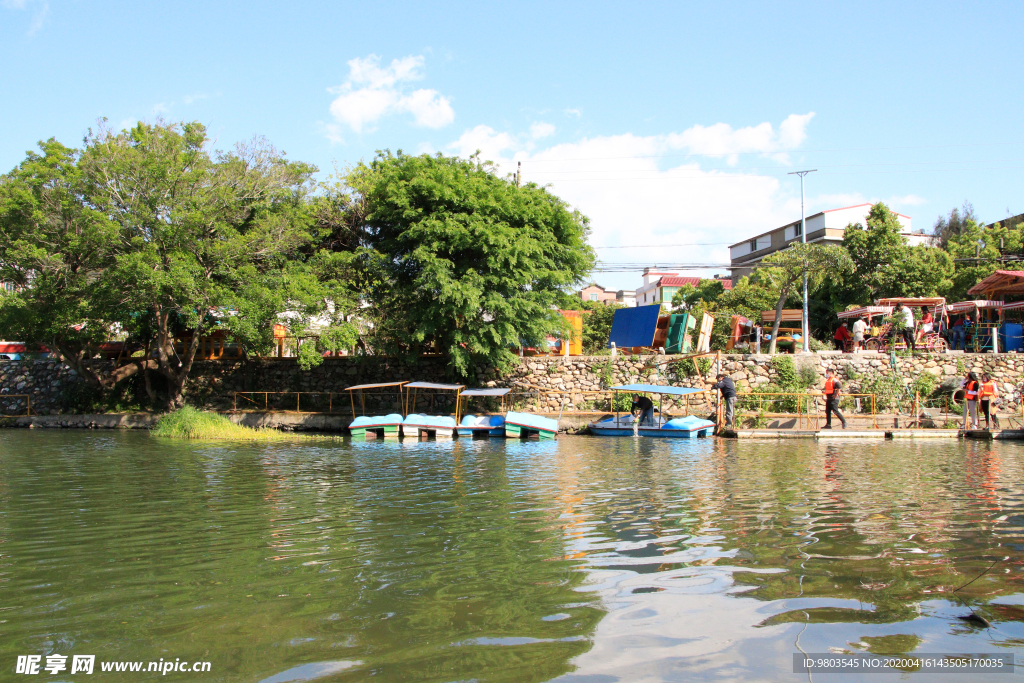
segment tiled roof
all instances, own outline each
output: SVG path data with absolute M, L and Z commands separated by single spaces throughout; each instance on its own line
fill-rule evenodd
M 705 279 L 697 277 L 671 277 L 667 276 L 661 278 L 656 285 L 664 287 L 677 287 L 685 285 L 690 285 L 696 287 Z M 733 287 L 731 280 L 717 280 L 723 284 L 724 290 L 729 290 Z

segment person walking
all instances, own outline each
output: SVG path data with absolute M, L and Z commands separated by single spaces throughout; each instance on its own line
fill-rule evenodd
M 712 389 L 720 390 L 722 399 L 725 401 L 725 427 L 734 427 L 735 407 L 737 397 L 735 385 L 732 379 L 723 373 L 720 373 L 717 377 L 717 383 L 712 385 Z
M 638 394 L 634 394 L 631 411 L 631 415 L 636 419 L 636 414 L 639 410 L 640 415 L 639 420 L 640 424 L 654 425 L 654 405 L 650 398 Z
M 979 397 L 980 399 L 981 409 L 986 421 L 986 430 L 990 430 L 993 424 L 997 430 L 999 427 L 998 418 L 994 411 L 995 409 L 994 403 L 998 396 L 998 384 L 987 373 L 982 375 L 981 391 Z
M 915 321 L 913 311 L 905 302 L 899 311 L 903 319 L 905 327 L 902 331 L 902 335 L 907 349 L 912 352 L 915 351 L 915 342 L 916 338 Z
M 841 382 L 836 378 L 834 369 L 830 368 L 826 370 L 826 378 L 823 390 L 826 400 L 825 410 L 826 414 L 826 423 L 823 429 L 832 429 L 831 421 L 833 412 L 840 419 L 843 429 L 847 429 L 847 422 L 839 408 L 839 399 L 842 386 Z
M 862 349 L 867 328 L 867 324 L 863 318 L 860 318 L 853 323 L 853 348 L 855 353 L 857 353 Z
M 964 385 L 965 397 L 964 424 L 964 430 L 972 429 L 975 430 L 979 428 L 977 411 L 978 407 L 978 400 L 981 390 L 981 385 L 976 374 L 973 371 L 968 374 L 967 379 Z

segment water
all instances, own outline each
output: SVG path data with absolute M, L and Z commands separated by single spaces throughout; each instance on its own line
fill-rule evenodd
M 1024 444 L 945 441 L 912 443 L 564 438 L 554 443 L 493 441 L 196 445 L 159 440 L 144 433 L 3 431 L 0 441 L 0 680 L 30 680 L 13 674 L 18 654 L 95 654 L 98 661 L 210 661 L 210 673 L 97 674 L 97 680 L 256 681 L 637 681 L 808 680 L 791 672 L 794 652 L 1011 652 L 1024 665 Z M 993 629 L 979 628 L 957 618 L 968 612 L 951 593 L 997 561 L 994 567 L 958 594 L 993 622 Z M 872 681 L 927 679 L 902 673 L 867 677 Z M 813 681 L 856 680 L 858 675 L 814 675 Z M 93 680 L 65 673 L 44 680 Z

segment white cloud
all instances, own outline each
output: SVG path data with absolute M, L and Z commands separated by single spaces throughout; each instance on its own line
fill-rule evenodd
M 210 98 L 212 96 L 206 93 L 198 92 L 191 94 L 185 95 L 183 98 L 183 102 L 185 105 L 189 105 L 195 102 L 206 99 Z
M 356 58 L 349 61 L 349 77 L 343 85 L 327 89 L 337 96 L 330 105 L 330 113 L 338 123 L 346 125 L 358 134 L 369 129 L 385 115 L 404 112 L 412 114 L 417 125 L 438 129 L 454 121 L 454 112 L 448 99 L 433 89 L 420 89 L 407 93 L 405 89 L 409 82 L 423 79 L 423 55 L 395 59 L 387 66 L 381 67 L 379 55 L 370 55 L 365 58 Z
M 916 206 L 928 203 L 928 200 L 922 197 L 913 194 L 909 194 L 904 196 L 893 196 L 886 200 L 884 200 L 886 204 L 893 206 Z
M 519 146 L 516 138 L 508 133 L 498 133 L 491 127 L 484 125 L 479 125 L 472 129 L 465 131 L 459 139 L 449 145 L 448 148 L 454 150 L 458 156 L 468 157 L 480 150 L 482 160 L 499 162 L 508 160 L 504 157 L 505 150 L 511 150 Z
M 776 130 L 769 122 L 737 130 L 726 124 L 695 126 L 678 133 L 644 136 L 625 134 L 588 138 L 541 148 L 536 142 L 534 125 L 525 133 L 501 132 L 483 124 L 467 130 L 446 149 L 465 157 L 479 149 L 483 159 L 495 161 L 501 175 L 515 171 L 517 161 L 522 161 L 523 181 L 552 186 L 550 190 L 591 219 L 592 245 L 631 247 L 620 249 L 597 249 L 600 261 L 659 264 L 676 263 L 729 263 L 728 245 L 794 220 L 800 216 L 799 184 L 778 176 L 786 170 L 777 155 L 794 149 L 807 138 L 807 127 L 814 114 L 789 116 Z M 765 156 L 779 164 L 779 172 L 707 168 L 702 159 L 677 159 L 679 152 L 720 156 L 752 153 Z M 607 287 L 632 288 L 640 285 L 639 273 L 596 274 L 595 278 Z M 849 204 L 813 199 L 808 202 L 808 213 Z M 693 274 L 729 273 L 725 267 Z M 669 245 L 688 244 L 684 247 L 660 246 L 633 248 L 629 245 Z
M 328 139 L 331 144 L 344 144 L 344 139 L 342 135 L 341 128 L 337 123 L 330 123 L 318 122 L 317 126 L 321 133 Z
M 417 124 L 431 128 L 439 128 L 449 124 L 454 120 L 454 112 L 448 99 L 441 96 L 436 90 L 420 89 L 407 96 L 401 98 L 398 103 L 398 108 L 412 113 Z
M 565 109 L 563 113 L 567 116 L 573 116 L 577 118 L 581 118 L 581 110 L 572 108 L 567 108 L 569 109 Z
M 685 149 L 692 154 L 708 156 L 726 157 L 729 164 L 734 165 L 740 153 L 755 153 L 769 155 L 781 163 L 790 163 L 786 152 L 795 150 L 806 138 L 806 127 L 815 114 L 811 112 L 804 115 L 791 115 L 781 123 L 777 133 L 769 121 L 756 126 L 734 129 L 724 122 L 709 126 L 696 125 L 681 133 L 667 135 L 668 144 L 673 148 Z
M 27 31 L 26 35 L 30 37 L 34 35 L 42 29 L 49 14 L 49 4 L 44 0 L 0 0 L 0 5 L 7 9 L 23 11 L 33 9 L 31 22 Z
M 553 135 L 556 129 L 554 125 L 543 122 L 535 122 L 530 127 L 530 136 L 535 140 L 536 140 Z

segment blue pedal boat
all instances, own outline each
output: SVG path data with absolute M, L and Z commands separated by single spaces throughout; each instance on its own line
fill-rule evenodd
M 400 429 L 404 419 L 400 414 L 395 413 L 383 416 L 357 416 L 350 424 L 349 428 L 351 436 L 355 439 L 378 438 L 398 438 L 400 434 Z
M 467 414 L 462 419 L 457 429 L 459 437 L 486 436 L 505 437 L 505 417 L 500 415 L 483 415 L 479 416 L 472 414 Z
M 536 435 L 541 440 L 556 439 L 558 430 L 558 420 L 531 414 L 509 411 L 505 417 L 505 433 L 507 437 L 518 438 Z
M 404 385 L 405 395 L 406 417 L 403 423 L 403 436 L 411 436 L 416 434 L 422 439 L 434 434 L 437 439 L 449 439 L 455 437 L 459 416 L 460 394 L 464 386 L 460 385 L 425 382 L 412 382 Z M 428 409 L 433 411 L 438 392 L 454 392 L 454 417 L 423 414 L 416 413 L 418 399 L 428 398 Z
M 459 399 L 465 399 L 465 409 L 458 412 L 465 415 L 459 424 L 458 431 L 459 436 L 486 436 L 505 437 L 505 419 L 503 415 L 477 415 L 468 413 L 470 400 L 474 398 L 500 398 L 500 412 L 505 413 L 505 398 L 512 390 L 508 388 L 478 388 L 464 390 L 459 395 Z
M 438 439 L 450 439 L 454 437 L 457 425 L 454 417 L 442 416 L 424 415 L 414 413 L 407 416 L 402 423 L 403 436 L 417 435 L 422 439 L 428 438 L 432 434 Z
M 372 395 L 395 395 L 395 405 L 400 408 L 402 403 L 402 388 L 407 381 L 369 384 L 351 386 L 344 389 L 349 393 L 353 419 L 349 426 L 351 436 L 355 439 L 382 438 L 398 438 L 400 434 L 400 427 L 404 419 L 402 415 L 397 413 L 392 413 L 384 415 L 366 415 L 366 408 L 365 393 L 368 389 Z M 356 391 L 359 395 L 361 410 L 359 415 L 356 414 Z
M 690 415 L 685 417 L 667 418 L 659 411 L 652 424 L 636 424 L 633 415 L 619 415 L 617 410 L 616 415 L 588 425 L 592 434 L 603 436 L 642 436 L 664 438 L 694 438 L 712 436 L 716 426 L 714 422 Z M 616 394 L 620 391 L 635 393 L 649 393 L 663 395 L 682 396 L 707 392 L 702 389 L 640 384 L 629 384 L 609 388 Z

